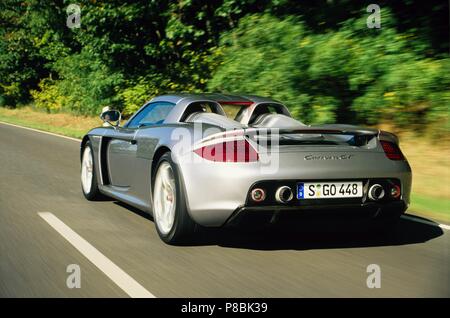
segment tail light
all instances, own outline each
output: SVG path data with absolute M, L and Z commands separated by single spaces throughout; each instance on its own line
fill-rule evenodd
M 399 185 L 395 185 L 395 184 L 391 186 L 390 194 L 391 196 L 392 197 L 396 199 L 400 197 L 401 193 L 401 189 Z
M 259 157 L 255 149 L 251 146 L 247 140 L 243 139 L 244 140 L 237 140 L 224 142 L 206 146 L 193 150 L 196 154 L 207 160 L 218 162 L 253 162 L 258 161 Z
M 385 153 L 388 158 L 392 160 L 402 160 L 405 158 L 404 157 L 401 151 L 398 146 L 394 143 L 386 141 L 380 141 L 380 142 Z

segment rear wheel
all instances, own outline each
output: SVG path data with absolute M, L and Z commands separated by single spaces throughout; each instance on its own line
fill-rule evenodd
M 181 180 L 176 166 L 172 160 L 169 152 L 162 156 L 158 162 L 153 184 L 153 215 L 157 231 L 161 239 L 168 244 L 174 244 L 187 243 L 193 236 L 196 226 L 190 217 L 187 210 L 183 189 L 181 185 Z
M 85 198 L 91 201 L 94 201 L 102 198 L 102 194 L 99 192 L 96 174 L 94 166 L 94 161 L 92 147 L 89 141 L 88 141 L 85 146 L 83 150 L 81 165 L 81 181 L 82 191 Z

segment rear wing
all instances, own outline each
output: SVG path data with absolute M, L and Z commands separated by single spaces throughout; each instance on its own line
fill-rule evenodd
M 399 140 L 398 136 L 392 133 L 385 131 L 377 129 L 365 128 L 354 127 L 332 128 L 323 128 L 310 126 L 310 127 L 295 128 L 289 129 L 268 130 L 269 134 L 275 132 L 280 135 L 299 134 L 304 134 L 337 135 L 350 135 L 364 137 L 376 137 L 380 140 L 392 142 L 398 145 L 399 144 Z M 245 134 L 255 134 L 255 129 L 245 129 Z M 262 130 L 259 127 L 258 130 Z
M 378 135 L 378 139 L 381 141 L 387 141 L 395 143 L 397 145 L 399 145 L 399 140 L 398 136 L 392 133 L 386 131 L 380 130 Z
M 285 128 L 281 129 L 273 128 L 248 128 L 229 130 L 211 135 L 201 140 L 202 143 L 207 142 L 211 142 L 223 139 L 238 139 L 246 137 L 251 139 L 260 137 L 262 136 L 269 137 L 273 135 L 283 136 L 290 135 L 309 135 L 307 134 L 316 135 L 343 135 L 354 136 L 358 143 L 362 142 L 363 143 L 368 141 L 375 137 L 381 140 L 392 142 L 398 145 L 399 141 L 398 137 L 394 134 L 384 131 L 376 129 L 354 127 L 330 128 L 325 128 L 310 126 L 295 128 Z
M 379 130 L 356 129 L 327 129 L 310 127 L 306 128 L 284 129 L 279 129 L 279 134 L 323 134 L 344 135 L 348 135 L 369 136 L 375 136 L 379 134 Z

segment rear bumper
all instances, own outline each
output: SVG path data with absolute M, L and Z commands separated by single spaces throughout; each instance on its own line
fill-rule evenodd
M 261 162 L 241 163 L 222 163 L 203 160 L 198 164 L 180 157 L 178 163 L 185 191 L 188 211 L 192 219 L 200 225 L 210 227 L 220 227 L 227 223 L 234 214 L 241 210 L 250 210 L 248 206 L 248 193 L 255 184 L 265 180 L 272 180 L 279 183 L 285 182 L 342 180 L 366 180 L 382 178 L 390 178 L 399 180 L 401 187 L 401 200 L 406 207 L 409 203 L 412 176 L 409 164 L 405 161 L 392 161 L 386 158 L 385 153 L 370 153 L 362 155 L 355 155 L 351 160 L 335 162 L 314 162 L 303 160 L 303 153 L 289 153 L 281 154 L 275 171 L 262 169 Z M 297 206 L 291 207 L 278 206 L 266 206 L 255 211 L 305 211 L 311 209 Z M 353 201 L 351 208 L 368 208 Z M 330 208 L 337 208 L 340 202 L 334 202 Z M 320 204 L 319 210 L 328 210 L 325 206 Z

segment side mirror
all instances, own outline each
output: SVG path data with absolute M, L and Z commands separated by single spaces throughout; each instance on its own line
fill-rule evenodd
M 100 117 L 102 121 L 114 127 L 118 127 L 120 123 L 121 118 L 121 114 L 119 111 L 115 110 L 106 110 L 101 113 Z

